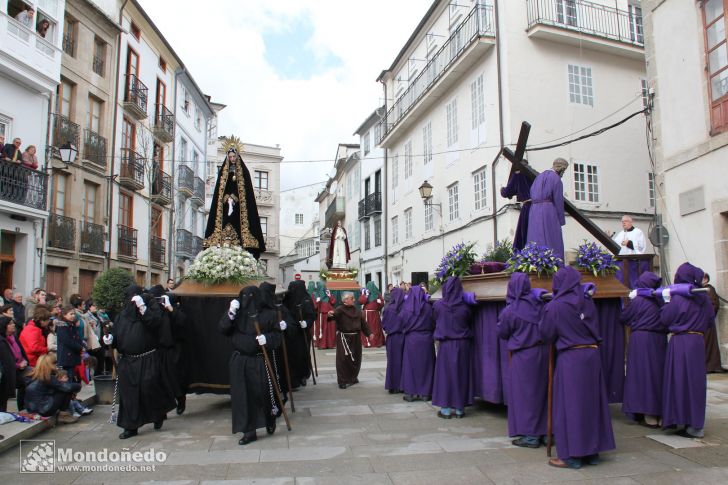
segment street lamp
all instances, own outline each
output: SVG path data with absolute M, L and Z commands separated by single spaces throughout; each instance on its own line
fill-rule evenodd
M 74 162 L 78 154 L 78 150 L 76 146 L 69 142 L 67 142 L 59 148 L 60 155 L 61 159 L 65 164 L 69 164 Z
M 426 179 L 418 190 L 425 206 L 426 207 L 437 208 L 440 216 L 440 232 L 442 240 L 442 252 L 444 256 L 445 250 L 445 241 L 442 217 L 442 203 L 432 203 L 432 193 L 433 187 Z

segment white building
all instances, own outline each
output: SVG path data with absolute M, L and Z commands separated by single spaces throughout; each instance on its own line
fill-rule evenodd
M 45 247 L 48 177 L 45 171 L 47 156 L 49 114 L 52 109 L 53 96 L 60 79 L 63 30 L 64 0 L 43 1 L 33 0 L 2 0 L 0 4 L 0 101 L 0 135 L 10 144 L 16 136 L 22 140 L 21 150 L 32 144 L 36 147 L 40 171 L 28 170 L 11 162 L 0 162 L 0 284 L 4 288 L 13 288 L 27 296 L 34 287 L 42 285 L 43 254 Z M 24 22 L 15 19 L 29 7 L 35 8 L 35 15 Z M 50 24 L 45 36 L 38 33 L 37 28 L 46 19 Z
M 497 2 L 498 15 L 491 2 L 469 0 L 458 2 L 435 1 L 390 66 L 380 76 L 387 102 L 379 143 L 386 151 L 386 215 L 389 227 L 385 250 L 388 257 L 388 281 L 429 279 L 444 252 L 460 241 L 476 241 L 479 253 L 496 240 L 512 239 L 519 212 L 510 202 L 501 198 L 497 190 L 506 183 L 511 164 L 500 156 L 501 147 L 515 143 L 523 120 L 532 123 L 529 147 L 569 140 L 643 109 L 645 78 L 642 19 L 637 1 L 536 0 Z M 563 180 L 566 196 L 605 230 L 617 231 L 622 213 L 632 214 L 644 230 L 655 201 L 649 192 L 651 177 L 642 115 L 597 137 L 554 149 L 527 153 L 531 165 L 540 172 L 550 166 L 553 159 L 561 156 L 572 162 Z M 585 238 L 594 239 L 569 217 L 563 233 L 567 252 Z M 417 189 L 426 179 L 434 186 L 432 204 L 425 207 Z
M 318 218 L 309 228 L 307 232 L 296 241 L 293 249 L 287 255 L 280 257 L 279 270 L 279 275 L 277 281 L 281 288 L 287 288 L 289 283 L 295 280 L 297 275 L 302 280 L 308 283 L 308 281 L 319 281 L 320 263 L 320 236 Z
M 653 127 L 656 182 L 654 195 L 658 201 L 658 212 L 670 238 L 665 247 L 665 268 L 671 276 L 679 265 L 687 260 L 711 274 L 711 282 L 722 296 L 728 295 L 728 186 L 725 181 L 725 161 L 728 156 L 728 76 L 726 56 L 726 38 L 728 5 L 722 0 L 711 0 L 703 2 L 664 2 L 644 0 L 646 44 L 648 48 L 648 71 L 650 86 L 655 91 Z M 718 328 L 724 362 L 726 362 L 728 346 L 728 320 L 723 309 Z
M 319 205 L 315 200 L 322 187 L 322 182 L 309 185 L 281 191 L 280 196 L 280 222 L 279 226 L 280 252 L 281 257 L 295 254 L 298 241 L 311 235 L 312 227 L 319 222 Z
M 383 237 L 384 227 L 382 213 L 383 196 L 382 192 L 384 160 L 384 150 L 379 147 L 376 142 L 380 137 L 381 121 L 385 108 L 381 107 L 372 112 L 355 132 L 360 138 L 360 168 L 362 185 L 360 186 L 361 198 L 358 203 L 357 213 L 361 226 L 360 232 L 361 236 L 360 270 L 362 285 L 373 280 L 381 290 L 387 284 L 385 266 Z

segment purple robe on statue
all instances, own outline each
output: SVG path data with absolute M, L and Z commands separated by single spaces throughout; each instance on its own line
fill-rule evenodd
M 517 201 L 522 203 L 513 242 L 513 246 L 517 249 L 523 249 L 527 243 L 529 213 L 531 207 L 530 196 L 531 183 L 524 173 L 516 171 L 513 166 L 506 187 L 502 187 L 500 191 L 501 196 L 505 198 L 511 198 L 515 196 Z
M 659 301 L 650 293 L 660 285 L 661 278 L 652 272 L 645 272 L 635 282 L 636 288 L 644 290 L 637 293 L 621 314 L 621 320 L 624 325 L 631 328 L 629 344 L 622 410 L 631 419 L 636 420 L 636 415 L 662 416 L 662 397 L 664 365 L 667 346 L 667 326 L 661 321 Z
M 705 353 L 704 334 L 714 323 L 713 308 L 706 294 L 701 293 L 689 296 L 671 295 L 671 301 L 663 306 L 661 312 L 661 321 L 667 325 L 672 335 L 669 341 L 665 365 L 663 391 L 663 426 L 684 425 L 699 430 L 704 427 L 705 419 L 707 386 L 705 372 Z M 691 284 L 700 288 L 704 274 L 702 270 L 688 263 L 684 263 L 677 269 L 674 282 Z
M 430 397 L 432 393 L 435 365 L 435 353 L 433 335 L 435 323 L 431 304 L 427 302 L 426 294 L 419 285 L 412 286 L 399 314 L 402 319 L 404 335 L 404 348 L 402 366 L 402 376 L 401 387 L 406 394 Z
M 473 395 L 489 402 L 499 404 L 507 404 L 508 392 L 507 388 L 508 380 L 508 357 L 507 342 L 498 338 L 497 327 L 499 314 L 505 306 L 505 303 L 487 302 L 478 304 L 475 312 L 474 325 L 475 337 L 472 361 L 473 381 Z
M 563 186 L 561 178 L 557 173 L 549 169 L 538 175 L 532 184 L 530 194 L 532 200 L 529 218 L 527 237 L 527 242 L 535 242 L 541 246 L 545 246 L 553 250 L 554 255 L 562 259 L 564 258 L 564 244 L 561 226 L 565 225 Z
M 402 364 L 404 345 L 404 336 L 402 326 L 402 320 L 399 314 L 404 300 L 404 292 L 400 288 L 394 287 L 391 292 L 392 299 L 382 312 L 381 322 L 383 330 L 386 334 L 386 343 L 387 365 L 385 379 L 385 389 L 395 392 L 401 391 L 401 382 Z
M 473 342 L 472 311 L 464 299 L 463 285 L 458 277 L 452 276 L 447 279 L 442 288 L 442 299 L 433 305 L 434 314 L 436 325 L 434 335 L 435 340 L 439 341 L 439 350 L 437 356 L 432 401 L 433 405 L 442 407 L 460 409 L 473 404 L 471 369 L 471 365 Z M 475 301 L 473 296 L 469 301 Z
M 508 422 L 509 436 L 543 436 L 547 431 L 548 350 L 547 346 L 542 343 L 539 326 L 543 310 L 543 303 L 539 295 L 545 290 L 532 290 L 528 275 L 523 273 L 513 273 L 508 285 L 507 296 L 508 306 L 500 313 L 498 325 L 498 335 L 507 341 L 507 347 L 510 352 Z
M 553 412 L 554 434 L 559 459 L 586 457 L 615 448 L 615 444 L 602 369 L 601 358 L 597 346 L 600 339 L 595 319 L 588 317 L 587 299 L 580 284 L 580 273 L 571 267 L 565 267 L 558 270 L 553 279 L 553 300 L 546 305 L 540 327 L 541 334 L 545 341 L 555 342 L 557 352 L 553 388 Z

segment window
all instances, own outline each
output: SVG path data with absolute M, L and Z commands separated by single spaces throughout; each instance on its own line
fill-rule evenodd
M 405 223 L 405 240 L 409 240 L 413 238 L 412 217 L 412 208 L 410 207 L 404 211 Z
M 431 122 L 428 122 L 423 128 L 423 142 L 424 164 L 426 165 L 432 161 L 432 131 Z
M 190 216 L 191 214 L 190 223 L 190 231 L 193 235 L 197 235 L 198 221 L 198 212 L 194 210 L 192 210 Z
M 577 13 L 576 0 L 557 0 L 557 19 L 558 23 L 565 24 L 571 26 L 578 26 Z
M 123 118 L 122 127 L 122 135 L 121 146 L 122 150 L 134 150 L 136 142 L 135 133 L 135 124 L 131 122 L 126 118 Z
M 301 213 L 296 213 L 295 216 L 295 224 L 298 225 L 303 225 L 304 223 L 304 215 Z
M 119 192 L 119 225 L 126 227 L 133 227 L 133 195 L 123 192 Z
M 404 158 L 405 156 L 404 165 L 404 178 L 409 179 L 413 174 L 413 170 L 412 147 L 412 141 L 410 140 L 405 144 L 404 149 Z
M 449 220 L 453 221 L 459 218 L 459 203 L 458 194 L 459 190 L 458 183 L 456 183 L 448 187 L 449 213 Z
M 709 78 L 709 94 L 711 102 L 711 134 L 715 135 L 728 129 L 728 46 L 726 42 L 726 21 L 724 0 L 706 0 L 702 5 L 705 34 L 707 66 Z
M 471 84 L 471 105 L 472 129 L 476 129 L 485 122 L 484 92 L 483 81 L 483 74 L 480 74 Z
M 431 203 L 427 203 L 424 208 L 425 228 L 425 232 L 433 230 L 434 224 L 433 207 Z
M 100 76 L 105 76 L 106 52 L 106 43 L 101 39 L 97 37 L 94 42 L 94 49 L 92 63 L 92 68 L 94 72 Z
M 392 244 L 398 244 L 399 240 L 398 231 L 398 216 L 391 217 L 392 242 Z
M 73 99 L 74 85 L 65 79 L 61 79 L 61 82 L 58 87 L 57 108 L 57 113 L 62 115 L 67 118 L 71 118 Z
M 353 247 L 357 249 L 360 247 L 360 236 L 361 238 L 360 224 L 356 223 L 354 225 L 354 245 Z
M 162 236 L 162 213 L 161 209 L 153 205 L 151 208 L 150 233 L 151 235 L 161 239 Z
M 130 31 L 132 35 L 136 40 L 140 40 L 141 32 L 139 27 L 133 22 L 131 22 L 131 24 Z
M 370 151 L 370 134 L 368 131 L 362 138 L 362 142 L 364 154 L 366 156 Z
M 449 147 L 457 143 L 458 139 L 457 111 L 457 99 L 453 99 L 446 107 L 447 127 L 447 146 Z
M 473 173 L 474 193 L 474 204 L 475 210 L 480 210 L 486 208 L 487 201 L 486 196 L 486 170 L 487 169 L 483 168 Z
M 267 275 L 268 272 L 268 260 L 266 259 L 260 259 L 259 262 L 263 270 Z
M 53 187 L 54 191 L 53 198 L 53 213 L 61 216 L 65 214 L 66 190 L 67 186 L 68 176 L 62 173 L 57 173 L 54 178 L 54 183 Z
M 11 119 L 5 116 L 0 115 L 0 136 L 5 137 L 6 141 L 10 138 L 11 128 Z
M 189 116 L 190 115 L 191 105 L 191 99 L 188 91 L 183 85 L 182 88 L 182 108 L 185 113 Z
M 629 5 L 628 8 L 629 23 L 630 37 L 632 41 L 638 44 L 644 44 L 642 11 L 639 6 L 633 5 Z
M 261 216 L 260 218 L 259 216 L 261 228 L 263 236 L 263 237 L 267 237 L 267 219 L 269 218 L 265 217 Z
M 365 250 L 369 250 L 371 246 L 370 245 L 370 221 L 366 219 L 363 223 L 364 227 L 364 248 Z
M 84 200 L 83 217 L 83 221 L 87 223 L 95 223 L 96 203 L 98 185 L 88 182 L 84 182 Z
M 649 85 L 647 80 L 646 79 L 642 79 L 640 80 L 641 86 L 641 94 L 643 107 L 645 108 L 649 107 Z
M 267 190 L 269 188 L 268 177 L 269 176 L 268 172 L 264 171 L 254 170 L 254 188 Z
M 649 207 L 655 207 L 656 203 L 655 186 L 655 177 L 653 172 L 648 172 L 648 187 Z
M 77 36 L 78 24 L 76 20 L 66 15 L 64 19 L 64 29 L 62 43 L 62 48 L 64 53 L 72 57 L 76 56 L 75 55 L 75 48 Z
M 187 156 L 187 143 L 186 139 L 182 138 L 180 138 L 179 160 L 183 162 L 187 162 L 188 161 Z
M 592 73 L 591 68 L 574 65 L 568 65 L 570 102 L 576 104 L 582 104 L 590 106 L 594 105 L 592 81 Z
M 575 198 L 578 201 L 594 203 L 599 202 L 598 177 L 598 170 L 596 165 L 584 163 L 574 163 L 574 176 Z
M 159 67 L 161 71 L 166 72 L 167 68 L 167 63 L 165 59 L 160 56 L 159 59 Z
M 376 146 L 379 142 L 381 138 L 381 134 L 382 126 L 380 123 L 377 123 L 374 128 L 374 136 L 373 145 Z
M 197 107 L 195 107 L 195 124 L 194 122 L 195 128 L 199 131 L 201 131 L 202 118 L 202 114 L 200 109 Z
M 100 123 L 101 117 L 102 106 L 102 102 L 96 98 L 90 95 L 89 100 L 89 124 L 88 126 L 90 130 L 96 133 L 100 133 L 101 129 Z
M 382 244 L 381 235 L 382 237 L 381 216 L 377 216 L 372 219 L 374 227 L 374 247 L 380 247 Z
M 399 179 L 398 164 L 398 154 L 395 154 L 392 159 L 392 185 L 393 189 L 397 188 L 398 186 Z
M 192 152 L 192 161 L 193 165 L 195 168 L 196 171 L 199 164 L 200 156 L 199 154 L 193 147 Z

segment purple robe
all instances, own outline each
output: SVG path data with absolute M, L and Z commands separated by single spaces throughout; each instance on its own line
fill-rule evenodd
M 588 315 L 587 300 L 580 285 L 580 273 L 571 267 L 565 267 L 558 270 L 553 279 L 553 300 L 546 305 L 540 327 L 542 337 L 547 341 L 554 342 L 557 350 L 553 389 L 553 414 L 554 432 L 558 457 L 563 459 L 589 456 L 615 448 L 615 444 L 602 369 L 600 353 L 597 348 L 580 346 L 594 346 L 600 341 L 596 321 Z
M 381 321 L 383 330 L 387 333 L 385 342 L 387 358 L 387 365 L 385 379 L 385 389 L 397 392 L 401 390 L 401 384 L 402 362 L 404 346 L 404 336 L 402 328 L 402 321 L 399 314 L 404 298 L 404 292 L 400 288 L 394 287 L 391 293 L 392 298 L 390 303 L 383 309 Z
M 523 273 L 513 273 L 509 282 L 507 293 L 508 306 L 500 313 L 498 325 L 498 335 L 507 341 L 507 347 L 510 353 L 508 420 L 509 436 L 541 436 L 546 434 L 547 428 L 548 352 L 548 348 L 543 344 L 539 329 L 539 323 L 542 317 L 543 303 L 538 295 L 544 290 L 532 290 L 528 275 Z
M 663 306 L 660 315 L 663 323 L 667 325 L 672 335 L 669 341 L 665 365 L 663 389 L 663 426 L 684 425 L 699 429 L 704 427 L 705 419 L 707 386 L 705 372 L 705 353 L 704 332 L 714 324 L 713 308 L 707 296 L 701 293 L 689 296 L 673 295 L 670 302 Z M 701 286 L 704 272 L 690 263 L 685 263 L 677 269 L 674 282 L 691 284 L 697 287 Z
M 629 343 L 622 410 L 630 419 L 635 419 L 636 414 L 655 416 L 662 416 L 662 397 L 664 364 L 667 347 L 667 326 L 661 321 L 659 301 L 649 293 L 660 285 L 661 278 L 653 273 L 645 272 L 635 282 L 636 287 L 648 290 L 645 295 L 637 295 L 622 312 L 621 320 L 624 325 L 631 328 Z
M 529 213 L 531 208 L 530 195 L 531 183 L 526 175 L 518 171 L 512 169 L 506 187 L 501 188 L 500 193 L 503 198 L 511 198 L 515 196 L 517 201 L 522 203 L 513 242 L 513 246 L 517 249 L 523 249 L 527 243 Z
M 474 349 L 472 360 L 473 384 L 473 395 L 489 402 L 499 404 L 507 404 L 508 364 L 508 357 L 507 342 L 498 338 L 497 327 L 499 314 L 505 306 L 505 303 L 495 302 L 479 303 L 476 308 L 474 322 L 474 330 L 475 334 Z
M 404 349 L 403 353 L 401 387 L 407 395 L 431 396 L 433 384 L 435 365 L 435 353 L 433 335 L 435 323 L 431 304 L 427 302 L 426 295 L 420 286 L 413 286 L 410 290 L 400 312 L 400 317 L 402 318 L 404 337 Z
M 600 345 L 600 350 L 603 373 L 607 390 L 609 403 L 620 403 L 623 399 L 623 394 L 625 370 L 625 344 L 624 329 L 620 322 L 620 316 L 622 309 L 622 303 L 619 298 L 598 299 L 593 303 L 596 313 L 598 335 L 603 339 Z
M 564 258 L 564 246 L 561 226 L 565 225 L 563 186 L 561 178 L 554 170 L 546 170 L 537 176 L 532 185 L 530 193 L 532 202 L 530 211 L 527 238 L 527 242 L 535 242 L 541 246 L 545 246 L 553 250 L 554 255 L 562 259 Z
M 459 278 L 452 276 L 444 284 L 442 288 L 442 299 L 432 305 L 436 324 L 434 335 L 435 340 L 439 341 L 439 350 L 437 356 L 433 391 L 432 396 L 432 405 L 460 409 L 473 404 L 471 369 L 472 350 L 473 344 L 472 313 L 471 309 L 463 299 L 464 292 Z

